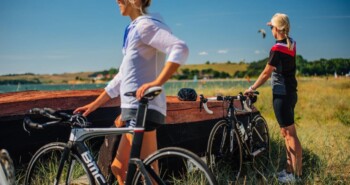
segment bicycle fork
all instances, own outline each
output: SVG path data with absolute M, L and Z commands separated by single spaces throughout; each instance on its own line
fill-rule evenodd
M 63 153 L 61 157 L 59 166 L 58 170 L 54 183 L 54 185 L 58 185 L 64 166 L 64 163 L 67 161 L 68 157 L 68 156 L 70 152 L 71 145 L 64 147 Z M 68 184 L 68 181 L 67 183 L 69 176 L 69 174 L 66 180 L 66 184 Z M 70 172 L 70 169 L 69 170 Z

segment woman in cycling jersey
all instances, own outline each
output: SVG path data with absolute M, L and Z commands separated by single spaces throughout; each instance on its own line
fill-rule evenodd
M 126 126 L 131 127 L 135 126 L 136 122 L 136 113 L 138 106 L 138 100 L 148 88 L 155 86 L 162 86 L 172 75 L 177 70 L 180 65 L 184 64 L 187 59 L 189 51 L 187 46 L 184 42 L 173 35 L 170 29 L 164 22 L 160 16 L 156 14 L 147 14 L 147 7 L 151 5 L 151 0 L 117 0 L 121 15 L 130 17 L 131 22 L 125 30 L 123 46 L 122 50 L 124 57 L 118 73 L 96 100 L 87 105 L 77 108 L 74 113 L 82 112 L 85 117 L 111 99 L 120 96 L 121 100 L 121 119 L 126 122 Z M 149 102 L 149 109 L 146 120 L 146 130 L 143 141 L 141 152 L 141 158 L 143 159 L 150 154 L 157 150 L 157 141 L 155 128 L 160 124 L 164 124 L 166 113 L 166 98 L 164 92 Z M 119 184 L 124 184 L 129 158 L 131 148 L 132 134 L 123 135 L 119 145 L 115 159 L 112 164 L 112 172 L 117 178 Z M 127 96 L 123 94 L 132 91 L 137 91 L 136 98 Z
M 289 19 L 286 14 L 276 13 L 268 24 L 271 28 L 272 33 L 276 41 L 275 45 L 271 48 L 269 59 L 267 65 L 254 84 L 245 91 L 245 94 L 251 93 L 263 84 L 271 77 L 273 96 L 273 106 L 275 115 L 280 126 L 281 133 L 285 140 L 287 159 L 286 169 L 278 173 L 278 180 L 283 183 L 291 183 L 296 181 L 302 174 L 302 148 L 296 132 L 294 117 L 294 110 L 297 100 L 297 81 L 295 76 L 296 70 L 296 62 L 295 58 L 296 54 L 296 42 L 289 36 L 290 26 Z

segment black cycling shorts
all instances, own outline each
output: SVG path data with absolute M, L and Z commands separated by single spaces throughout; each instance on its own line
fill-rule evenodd
M 146 120 L 145 127 L 145 131 L 151 131 L 155 130 L 162 125 L 163 124 L 161 124 L 154 122 Z M 136 121 L 135 119 L 131 119 L 131 120 L 126 121 L 126 127 L 132 127 L 132 128 L 136 126 Z
M 281 128 L 287 127 L 294 124 L 295 123 L 294 118 L 294 110 L 298 97 L 296 92 L 292 92 L 294 93 L 288 93 L 287 95 L 283 95 L 273 94 L 273 106 L 275 115 L 278 122 Z

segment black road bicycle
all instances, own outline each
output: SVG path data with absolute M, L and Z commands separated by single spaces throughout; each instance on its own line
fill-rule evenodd
M 241 93 L 236 96 L 219 96 L 207 98 L 200 94 L 201 106 L 202 104 L 207 113 L 212 114 L 213 112 L 207 108 L 207 101 L 222 101 L 227 106 L 226 111 L 226 115 L 213 126 L 208 140 L 207 151 L 207 163 L 214 173 L 224 168 L 233 171 L 233 181 L 237 181 L 241 174 L 243 161 L 246 162 L 251 163 L 253 168 L 261 175 L 267 168 L 269 160 L 269 136 L 267 123 L 263 117 L 259 114 L 253 113 L 252 106 L 257 99 L 258 92 L 257 92 L 249 96 L 245 96 Z M 247 122 L 242 122 L 238 120 L 236 115 L 239 112 L 248 114 Z M 241 108 L 235 107 L 234 102 L 236 100 L 240 101 Z
M 153 181 L 159 184 L 208 184 L 213 185 L 217 184 L 215 177 L 205 163 L 196 155 L 188 150 L 176 147 L 169 147 L 160 149 L 143 160 L 140 159 L 140 152 L 144 132 L 145 120 L 147 114 L 148 102 L 158 95 L 162 92 L 162 87 L 153 87 L 146 91 L 144 97 L 140 100 L 135 128 L 87 128 L 88 124 L 86 118 L 79 114 L 71 115 L 53 110 L 48 108 L 41 109 L 35 108 L 30 110 L 28 115 L 24 118 L 24 127 L 27 131 L 27 127 L 41 129 L 54 125 L 61 124 L 71 127 L 71 134 L 67 143 L 58 142 L 50 143 L 40 148 L 33 156 L 28 166 L 25 177 L 25 185 L 62 184 L 99 184 L 103 185 L 108 183 L 107 182 L 96 162 L 94 157 L 86 143 L 90 139 L 96 137 L 129 133 L 134 134 L 130 156 L 129 166 L 127 174 L 126 184 L 152 184 Z M 51 121 L 43 123 L 35 123 L 30 118 L 30 114 L 38 114 L 49 118 Z M 135 96 L 135 92 L 126 94 L 130 96 Z M 158 170 L 154 170 L 154 165 L 158 165 Z

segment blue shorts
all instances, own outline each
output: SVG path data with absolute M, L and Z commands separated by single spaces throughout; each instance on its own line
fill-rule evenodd
M 294 124 L 295 123 L 294 118 L 294 109 L 297 102 L 298 97 L 296 92 L 292 92 L 294 93 L 288 93 L 287 95 L 283 95 L 273 94 L 273 106 L 275 115 L 281 129 L 282 128 L 287 127 Z

